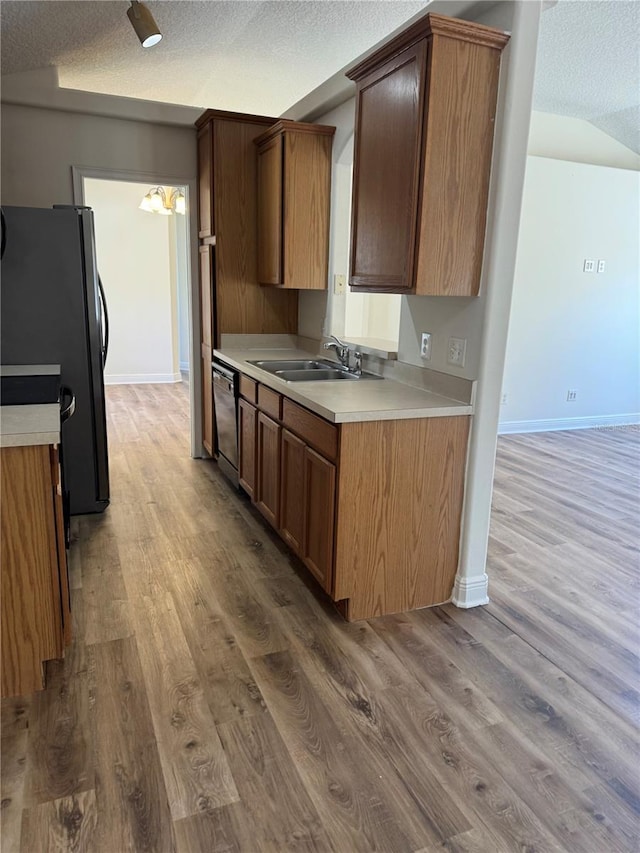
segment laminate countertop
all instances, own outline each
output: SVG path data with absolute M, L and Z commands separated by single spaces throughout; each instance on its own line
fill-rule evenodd
M 298 349 L 241 349 L 223 348 L 214 350 L 214 355 L 236 369 L 334 423 L 410 419 L 465 415 L 473 414 L 473 406 L 429 391 L 386 378 L 379 380 L 288 382 L 250 363 L 257 360 L 280 360 L 317 358 L 307 351 Z
M 58 444 L 60 440 L 60 406 L 58 402 L 51 404 L 27 405 L 0 406 L 0 448 L 7 447 Z

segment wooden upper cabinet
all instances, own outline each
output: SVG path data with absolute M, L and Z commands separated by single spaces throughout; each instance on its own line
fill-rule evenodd
M 473 296 L 479 294 L 500 60 L 509 35 L 493 28 L 430 13 L 352 70 L 348 75 L 357 85 L 351 244 L 350 285 L 356 290 L 440 295 Z
M 424 98 L 426 55 L 426 42 L 422 40 L 379 67 L 360 82 L 357 103 L 357 148 L 354 177 L 356 189 L 353 202 L 351 286 L 375 287 L 380 290 L 409 291 L 413 288 L 412 260 L 414 253 L 418 209 L 420 166 L 422 154 L 422 105 Z
M 198 218 L 199 238 L 202 239 L 215 235 L 214 210 L 213 171 L 213 138 L 212 125 L 209 121 L 199 129 L 197 137 L 198 151 Z
M 258 277 L 261 284 L 282 285 L 282 187 L 283 141 L 282 135 L 277 135 L 262 146 L 258 152 Z
M 258 283 L 293 289 L 327 289 L 332 141 L 335 127 L 299 123 L 281 120 L 255 140 L 258 150 Z

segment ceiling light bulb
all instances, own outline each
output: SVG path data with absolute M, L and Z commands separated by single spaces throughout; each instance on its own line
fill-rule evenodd
M 180 214 L 185 215 L 186 211 L 186 200 L 184 194 L 181 192 L 179 192 L 175 200 L 175 209 L 176 213 Z
M 162 39 L 162 35 L 151 13 L 145 5 L 137 0 L 131 0 L 131 7 L 126 11 L 130 21 L 140 41 L 143 48 L 151 47 L 156 44 Z
M 152 197 L 150 192 L 144 196 L 140 205 L 139 204 L 139 209 L 148 212 L 153 212 L 154 209 L 152 205 Z
M 150 194 L 150 204 L 152 212 L 159 212 L 163 209 L 164 203 L 163 197 L 160 191 L 157 189 Z

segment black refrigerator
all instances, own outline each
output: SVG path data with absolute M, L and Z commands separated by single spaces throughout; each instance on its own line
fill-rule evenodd
M 97 271 L 92 209 L 85 207 L 55 206 L 51 209 L 12 207 L 2 207 L 2 257 L 0 269 L 0 360 L 3 365 L 61 364 L 61 383 L 72 389 L 77 404 L 74 416 L 62 424 L 61 435 L 65 484 L 69 491 L 71 515 L 102 512 L 109 504 L 108 456 L 103 372 L 108 346 L 108 318 L 103 290 Z

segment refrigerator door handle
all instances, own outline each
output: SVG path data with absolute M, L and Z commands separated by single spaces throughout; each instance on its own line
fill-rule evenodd
M 4 212 L 0 209 L 1 231 L 0 259 L 3 258 L 5 252 L 7 239 L 7 228 L 6 221 L 4 216 Z
M 104 288 L 100 277 L 98 274 L 98 283 L 102 312 L 102 320 L 101 324 L 102 328 L 102 366 L 104 368 L 108 354 L 109 344 L 109 318 Z
M 60 417 L 62 423 L 69 419 L 74 414 L 76 406 L 76 399 L 72 389 L 67 386 L 63 385 L 61 387 L 61 408 Z

